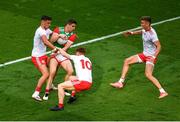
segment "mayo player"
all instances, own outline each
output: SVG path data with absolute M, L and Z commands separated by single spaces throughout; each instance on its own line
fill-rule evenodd
M 53 32 L 52 36 L 50 40 L 53 43 L 58 47 L 60 47 L 65 51 L 67 51 L 74 42 L 76 40 L 77 36 L 74 32 L 74 31 L 76 28 L 77 22 L 73 19 L 69 19 L 71 20 L 68 20 L 64 27 L 56 27 Z M 65 57 L 60 54 L 56 55 L 53 55 L 51 56 L 49 66 L 50 72 L 48 80 L 46 87 L 46 91 L 44 96 L 43 99 L 44 100 L 48 100 L 49 93 L 50 87 L 55 76 L 58 68 L 60 65 L 67 73 L 64 79 L 65 81 L 69 79 L 73 72 L 73 68 L 71 63 L 69 59 Z M 71 95 L 71 97 L 75 97 L 75 93 L 73 90 L 72 94 L 66 93 L 65 91 L 66 95 Z M 59 37 L 60 35 L 61 37 L 61 38 Z
M 47 66 L 47 61 L 48 57 L 46 55 L 46 47 L 50 47 L 49 48 L 57 51 L 58 49 L 48 41 L 49 37 L 52 32 L 49 28 L 51 24 L 51 17 L 46 16 L 42 16 L 41 19 L 41 23 L 39 27 L 38 28 L 35 33 L 33 46 L 32 55 L 32 61 L 33 63 L 40 72 L 42 75 L 38 81 L 38 83 L 36 87 L 35 91 L 32 96 L 35 100 L 42 101 L 42 100 L 39 95 L 42 86 L 45 82 L 49 75 L 49 72 Z
M 74 63 L 76 74 L 76 76 L 71 76 L 68 80 L 64 82 L 59 84 L 58 87 L 58 94 L 59 102 L 58 106 L 56 106 L 52 108 L 49 109 L 52 111 L 56 111 L 63 110 L 64 108 L 64 90 L 74 90 L 78 92 L 91 89 L 92 83 L 92 64 L 90 60 L 86 57 L 84 56 L 85 52 L 85 49 L 83 48 L 78 48 L 76 51 L 76 55 L 71 55 L 67 54 L 64 50 L 60 49 L 60 52 L 61 54 L 69 59 L 71 59 Z
M 167 96 L 168 94 L 162 87 L 158 80 L 153 76 L 153 72 L 154 66 L 156 62 L 158 56 L 161 49 L 161 45 L 156 33 L 156 32 L 151 26 L 151 17 L 147 16 L 143 16 L 141 19 L 141 25 L 143 29 L 138 31 L 131 32 L 127 32 L 123 34 L 126 36 L 131 35 L 135 35 L 140 34 L 142 35 L 143 45 L 143 53 L 138 54 L 130 57 L 126 59 L 125 59 L 122 71 L 121 77 L 118 82 L 112 83 L 110 85 L 117 88 L 123 88 L 125 79 L 130 65 L 137 63 L 146 63 L 145 70 L 145 74 L 148 79 L 159 89 L 160 94 L 159 98 L 163 98 Z

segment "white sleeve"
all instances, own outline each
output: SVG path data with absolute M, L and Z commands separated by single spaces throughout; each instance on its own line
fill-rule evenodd
M 53 32 L 53 31 L 49 29 L 49 34 L 52 34 Z
M 157 36 L 157 34 L 154 30 L 154 32 L 152 36 L 152 42 L 160 41 L 159 40 Z
M 70 59 L 74 61 L 76 61 L 77 57 L 76 55 L 70 55 Z
M 40 37 L 44 35 L 46 36 L 46 31 L 45 30 L 41 30 L 39 31 Z

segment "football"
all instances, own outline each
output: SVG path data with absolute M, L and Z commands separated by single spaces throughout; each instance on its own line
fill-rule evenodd
M 60 37 L 57 41 L 58 44 L 62 45 L 66 44 L 68 40 L 65 40 L 61 38 Z

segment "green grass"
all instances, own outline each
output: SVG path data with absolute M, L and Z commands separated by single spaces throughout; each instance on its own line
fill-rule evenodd
M 162 45 L 162 50 L 155 68 L 154 74 L 158 78 L 170 95 L 161 101 L 157 98 L 159 94 L 157 89 L 144 77 L 144 65 L 136 65 L 132 66 L 127 78 L 127 83 L 125 88 L 121 90 L 114 89 L 108 84 L 115 81 L 119 78 L 123 62 L 125 58 L 142 51 L 142 41 L 140 36 L 125 38 L 121 36 L 108 39 L 96 43 L 85 45 L 88 51 L 87 56 L 93 61 L 93 76 L 94 84 L 90 91 L 79 93 L 77 102 L 71 105 L 65 104 L 65 110 L 60 112 L 52 112 L 47 109 L 57 103 L 57 92 L 52 92 L 49 101 L 40 103 L 36 102 L 30 98 L 40 75 L 31 62 L 27 61 L 11 65 L 0 69 L 0 120 L 180 120 L 180 82 L 180 47 L 180 32 L 179 30 L 180 20 L 174 21 L 155 26 Z M 153 22 L 155 22 L 174 17 L 179 15 L 180 2 L 177 0 L 153 0 L 151 1 L 147 0 L 143 1 L 135 0 L 131 1 L 121 0 L 109 0 L 99 1 L 81 0 L 75 1 L 69 0 L 65 1 L 51 0 L 40 0 L 37 2 L 34 0 L 8 0 L 4 1 L 0 1 L 0 40 L 0 63 L 31 55 L 33 34 L 39 22 L 39 17 L 43 14 L 51 15 L 53 18 L 52 28 L 57 25 L 62 25 L 67 19 L 72 17 L 78 19 L 78 27 L 77 31 L 80 38 L 77 43 L 83 41 L 120 31 L 139 26 L 138 18 L 142 15 L 151 15 L 153 18 Z M 62 82 L 65 73 L 61 68 L 55 80 L 55 84 Z M 76 49 L 72 48 L 71 53 Z

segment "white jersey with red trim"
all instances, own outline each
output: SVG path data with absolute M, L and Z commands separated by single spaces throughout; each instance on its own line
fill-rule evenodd
M 35 33 L 33 45 L 32 56 L 35 57 L 39 57 L 45 55 L 46 51 L 46 46 L 43 42 L 41 38 L 44 34 L 47 38 L 48 39 L 49 39 L 49 35 L 53 32 L 49 29 L 44 29 L 40 26 L 36 31 Z
M 145 31 L 143 28 L 142 33 L 143 47 L 143 54 L 147 56 L 153 56 L 155 53 L 157 48 L 155 44 L 153 43 L 160 40 L 158 38 L 156 32 L 152 27 L 151 27 L 150 31 Z
M 76 74 L 76 75 L 78 78 L 78 80 L 87 81 L 91 83 L 92 83 L 92 64 L 90 60 L 88 59 L 90 58 L 88 58 L 83 55 L 78 56 L 74 55 L 71 55 L 70 58 L 74 63 Z

